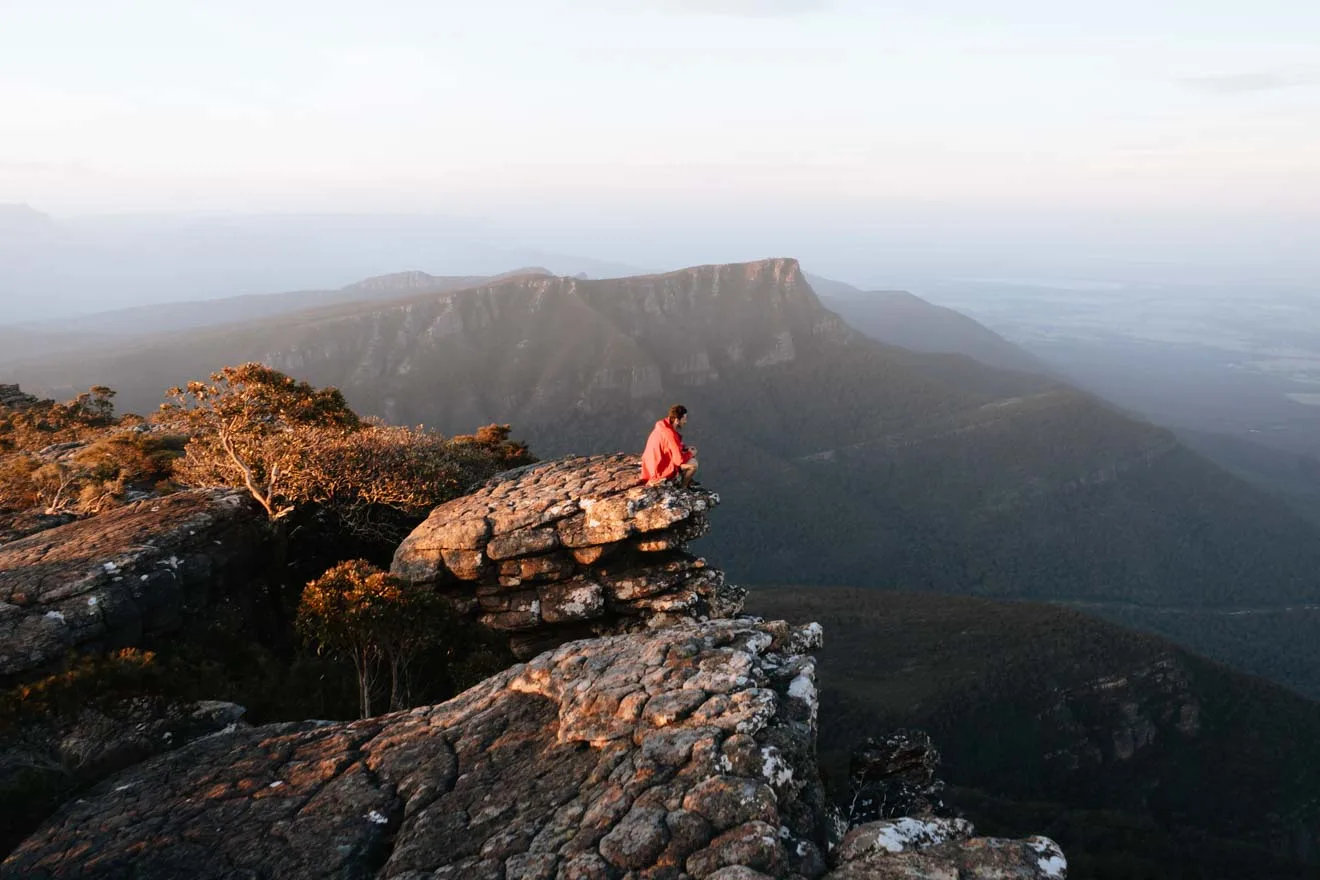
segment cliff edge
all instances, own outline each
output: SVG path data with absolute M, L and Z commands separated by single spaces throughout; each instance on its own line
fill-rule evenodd
M 706 490 L 638 486 L 636 460 L 626 455 L 564 459 L 506 473 L 438 510 L 398 550 L 395 572 L 435 587 L 487 625 L 535 642 L 560 642 L 581 629 L 605 635 L 566 642 L 477 685 L 446 703 L 353 722 L 299 722 L 248 728 L 238 723 L 108 778 L 58 811 L 0 864 L 0 878 L 380 878 L 384 880 L 702 880 L 1064 877 L 1066 863 L 1056 844 L 1040 836 L 1018 841 L 974 837 L 971 823 L 926 812 L 851 827 L 828 802 L 815 758 L 819 716 L 814 651 L 822 646 L 822 628 L 738 616 L 743 594 L 685 549 L 719 498 Z
M 820 628 L 741 619 L 682 625 L 567 644 L 485 681 L 445 704 L 349 723 L 304 722 L 238 730 L 206 737 L 109 780 L 59 812 L 0 865 L 0 877 L 279 878 L 332 877 L 607 880 L 611 878 L 716 878 L 1063 877 L 1065 863 L 1056 845 L 1044 838 L 1015 841 L 975 838 L 964 819 L 903 818 L 855 828 L 831 851 L 832 824 L 814 759 L 817 716 L 815 665 L 806 652 L 819 646 Z

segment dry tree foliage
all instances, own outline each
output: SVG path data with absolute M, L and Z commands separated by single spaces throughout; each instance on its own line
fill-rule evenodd
M 175 473 L 183 482 L 194 485 L 232 485 L 244 487 L 274 521 L 284 517 L 296 509 L 298 472 L 307 465 L 307 444 L 326 432 L 349 432 L 360 423 L 337 389 L 316 389 L 261 364 L 249 363 L 236 367 L 225 367 L 210 377 L 210 384 L 194 381 L 166 392 L 174 400 L 161 405 L 157 421 L 191 437 L 183 460 L 176 464 Z
M 210 383 L 194 382 L 169 392 L 174 401 L 162 405 L 158 420 L 191 437 L 184 458 L 175 465 L 176 478 L 188 485 L 221 485 L 245 488 L 274 521 L 286 517 L 301 505 L 318 505 L 335 513 L 350 530 L 363 537 L 395 540 L 435 506 L 501 470 L 534 461 L 523 444 L 509 441 L 509 426 L 486 426 L 475 434 L 449 438 L 426 429 L 391 426 L 357 417 L 336 388 L 317 389 L 262 364 L 250 363 L 213 373 Z
M 117 418 L 113 412 L 114 390 L 97 385 L 69 401 L 35 400 L 25 407 L 0 407 L 0 510 L 21 511 L 37 508 L 47 514 L 70 512 L 96 513 L 122 502 L 129 488 L 154 488 L 169 478 L 172 460 L 182 451 L 183 439 L 148 429 L 141 418 L 130 414 Z

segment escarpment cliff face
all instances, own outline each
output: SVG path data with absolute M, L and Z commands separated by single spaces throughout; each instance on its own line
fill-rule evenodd
M 969 822 L 909 817 L 861 826 L 831 852 L 831 827 L 814 757 L 817 716 L 815 666 L 806 652 L 819 645 L 819 627 L 734 620 L 674 626 L 564 645 L 482 683 L 447 703 L 348 724 L 289 724 L 234 731 L 202 739 L 108 781 L 55 816 L 0 866 L 2 877 L 279 878 L 335 877 L 608 880 L 612 878 L 883 878 L 939 876 L 1044 878 L 1064 876 L 1065 861 L 1047 838 L 1013 841 L 973 839 Z
M 188 616 L 200 612 L 223 590 L 245 581 L 262 563 L 267 549 L 257 507 L 246 494 L 223 490 L 194 490 L 139 502 L 111 512 L 49 529 L 0 547 L 0 680 L 41 670 L 79 649 L 109 649 L 141 645 L 141 638 L 177 630 Z
M 673 484 L 642 486 L 639 459 L 631 455 L 605 455 L 544 462 L 498 475 L 471 493 L 440 506 L 398 548 L 391 571 L 416 583 L 431 584 L 457 608 L 491 629 L 509 633 L 514 655 L 524 658 L 571 638 L 731 616 L 740 610 L 745 590 L 726 583 L 723 573 L 686 551 L 687 542 L 708 532 L 707 512 L 720 502 L 717 495 L 696 486 L 684 490 Z

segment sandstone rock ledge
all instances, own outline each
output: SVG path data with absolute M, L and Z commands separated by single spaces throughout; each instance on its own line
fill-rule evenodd
M 226 490 L 192 490 L 140 502 L 118 510 L 49 529 L 0 547 L 0 682 L 7 676 L 38 671 L 76 649 L 137 646 L 142 635 L 178 629 L 186 615 L 206 607 L 216 591 L 242 579 L 259 564 L 265 551 L 256 504 L 245 495 Z
M 447 703 L 353 723 L 304 723 L 240 730 L 199 740 L 109 780 L 62 810 L 0 865 L 0 877 L 269 878 L 393 878 L 397 880 L 559 880 L 820 878 L 829 872 L 827 809 L 814 758 L 817 711 L 814 663 L 804 652 L 819 644 L 820 628 L 739 619 L 669 627 L 567 644 L 490 679 Z M 900 820 L 854 830 L 836 851 L 837 877 L 1063 877 L 1063 862 L 1056 846 L 1042 838 L 1020 842 L 969 839 L 970 826 L 957 820 Z
M 524 659 L 569 639 L 633 631 L 646 627 L 727 617 L 740 612 L 745 591 L 725 583 L 724 575 L 687 551 L 686 543 L 708 532 L 706 513 L 720 502 L 717 495 L 698 487 L 685 490 L 669 484 L 650 488 L 639 484 L 640 461 L 636 456 L 619 454 L 564 458 L 502 473 L 467 495 L 440 506 L 398 548 L 391 571 L 416 583 L 433 584 L 458 609 L 493 629 L 508 633 L 514 654 Z

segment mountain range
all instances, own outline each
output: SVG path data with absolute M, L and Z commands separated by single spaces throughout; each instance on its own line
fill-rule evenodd
M 412 266 L 442 267 L 446 274 L 488 276 L 518 266 L 538 265 L 563 274 L 588 273 L 596 277 L 634 274 L 634 267 L 508 243 L 514 236 L 508 231 L 471 218 L 440 215 L 244 214 L 204 215 L 141 214 L 53 218 L 26 205 L 0 204 L 0 292 L 6 307 L 0 323 L 10 324 L 54 320 L 135 306 L 230 297 L 237 293 L 260 294 L 299 288 L 334 290 L 348 281 Z
M 721 527 L 705 548 L 736 579 L 752 583 L 844 584 L 1070 602 L 1196 643 L 1170 609 L 1194 611 L 1235 632 L 1235 611 L 1320 603 L 1320 543 L 1315 526 L 1277 500 L 1205 461 L 1169 433 L 1045 375 L 996 367 L 963 354 L 940 353 L 933 333 L 922 338 L 929 351 L 913 351 L 873 339 L 824 305 L 795 260 L 777 259 L 602 281 L 524 273 L 458 289 L 428 289 L 135 340 L 103 351 L 15 364 L 5 371 L 25 386 L 52 393 L 100 382 L 118 389 L 125 409 L 152 409 L 167 386 L 204 376 L 221 365 L 256 359 L 314 383 L 340 386 L 355 409 L 399 423 L 424 423 L 454 434 L 488 422 L 509 423 L 542 456 L 638 448 L 653 422 L 677 399 L 690 407 L 689 441 L 699 448 L 705 479 L 724 496 Z M 1308 619 L 1264 650 L 1234 637 L 1197 643 L 1212 654 L 1310 693 L 1320 693 L 1320 677 L 1284 662 L 1315 639 Z M 901 335 L 902 317 L 886 328 L 882 298 L 869 333 Z M 887 314 L 923 313 L 905 298 Z M 1000 350 L 987 330 L 977 338 Z
M 865 291 L 847 284 L 806 273 L 806 277 L 824 306 L 835 312 L 864 334 L 887 344 L 927 352 L 965 355 L 992 367 L 1048 375 L 1052 372 L 1047 364 L 983 325 L 955 310 L 933 304 L 907 291 L 895 290 Z

